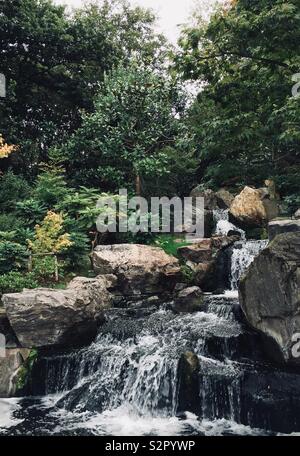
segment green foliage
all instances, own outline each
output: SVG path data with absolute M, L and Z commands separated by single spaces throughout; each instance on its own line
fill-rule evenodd
M 124 187 L 134 191 L 137 176 L 139 176 L 143 184 L 150 180 L 155 183 L 157 179 L 167 179 L 175 165 L 171 152 L 174 148 L 188 162 L 192 141 L 185 124 L 174 116 L 183 114 L 185 103 L 184 97 L 176 83 L 162 74 L 153 71 L 140 65 L 132 64 L 131 68 L 119 67 L 106 77 L 95 100 L 95 113 L 84 116 L 82 126 L 62 149 L 62 155 L 66 156 L 66 169 L 72 169 L 73 182 L 77 184 L 95 186 L 110 192 L 114 192 Z M 147 189 L 142 188 L 143 194 L 147 193 Z
M 38 176 L 37 185 L 35 189 L 35 199 L 40 203 L 41 207 L 45 206 L 50 209 L 51 209 L 63 199 L 67 196 L 67 186 L 63 175 L 61 170 L 57 169 L 52 169 L 44 172 Z
M 296 211 L 300 208 L 300 195 L 298 194 L 292 194 L 284 198 L 284 207 L 286 212 L 289 216 L 293 216 Z
M 242 184 L 260 185 L 268 178 L 274 178 L 282 195 L 299 192 L 300 178 L 299 174 L 300 164 L 300 108 L 299 99 L 292 97 L 293 75 L 299 73 L 300 5 L 298 0 L 237 0 L 225 9 L 219 10 L 207 24 L 199 20 L 199 25 L 186 28 L 180 40 L 181 51 L 175 56 L 176 67 L 183 77 L 206 83 L 190 112 L 190 123 L 197 137 L 199 162 L 198 178 L 205 182 L 209 187 L 217 187 L 234 184 L 238 186 Z
M 38 283 L 33 273 L 26 273 L 26 274 L 15 271 L 12 271 L 6 274 L 0 275 L 0 294 L 9 293 L 21 292 L 25 288 L 32 289 L 38 287 Z
M 34 257 L 33 260 L 33 267 L 32 271 L 34 276 L 39 283 L 43 284 L 47 284 L 54 281 L 55 275 L 55 260 L 53 256 L 44 256 L 42 257 Z
M 12 213 L 3 213 L 1 214 L 0 215 L 0 231 L 3 232 L 9 231 L 13 229 L 14 231 L 18 228 L 22 228 L 23 224 L 23 221 L 14 214 Z
M 0 207 L 1 211 L 12 210 L 17 202 L 22 200 L 29 196 L 31 191 L 31 188 L 26 180 L 21 176 L 16 175 L 10 170 L 0 178 Z
M 17 391 L 19 391 L 23 389 L 26 385 L 29 379 L 29 377 L 33 367 L 37 360 L 38 356 L 38 351 L 35 349 L 31 349 L 27 359 L 26 359 L 24 363 L 21 367 L 18 372 L 17 382 L 16 387 Z
M 0 242 L 0 274 L 3 274 L 13 270 L 18 270 L 24 268 L 28 259 L 28 251 L 25 246 L 19 244 L 14 242 L 4 240 Z
M 63 259 L 64 257 L 65 269 L 70 270 L 79 270 L 84 267 L 87 260 L 88 254 L 91 249 L 91 245 L 89 237 L 85 233 L 78 231 L 74 231 L 70 233 L 69 237 L 72 244 L 68 248 L 65 254 L 61 255 Z
M 182 264 L 180 268 L 181 269 L 181 273 L 183 277 L 184 282 L 190 284 L 194 284 L 195 278 L 195 273 L 190 267 L 185 264 Z
M 127 64 L 132 55 L 138 56 L 139 60 L 155 64 L 161 53 L 160 49 L 163 40 L 153 32 L 154 15 L 145 9 L 131 7 L 125 0 L 104 0 L 83 6 L 73 14 L 69 14 L 63 6 L 55 4 L 53 0 L 6 0 L 0 2 L 0 31 L 1 53 L 0 72 L 7 76 L 7 95 L 0 103 L 1 132 L 8 141 L 19 145 L 18 153 L 13 153 L 3 166 L 7 166 L 7 162 L 16 170 L 21 170 L 28 176 L 35 176 L 41 162 L 46 162 L 49 149 L 58 142 L 63 142 L 66 137 L 80 125 L 80 113 L 82 109 L 88 112 L 93 109 L 93 97 L 104 74 L 119 63 Z
M 177 250 L 179 247 L 183 247 L 189 245 L 189 243 L 188 242 L 183 239 L 185 238 L 179 239 L 178 237 L 174 237 L 174 235 L 164 234 L 162 234 L 157 236 L 153 244 L 161 248 L 168 254 L 178 257 L 178 253 Z
M 47 212 L 47 208 L 43 204 L 36 200 L 32 198 L 18 203 L 16 205 L 16 214 L 19 218 L 23 220 L 26 225 L 32 228 L 43 219 Z

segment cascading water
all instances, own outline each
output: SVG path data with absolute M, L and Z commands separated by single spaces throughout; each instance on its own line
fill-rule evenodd
M 214 223 L 216 227 L 215 230 L 215 234 L 217 235 L 221 235 L 225 236 L 229 234 L 230 232 L 239 233 L 240 235 L 242 240 L 246 240 L 246 238 L 245 231 L 237 227 L 232 223 L 229 220 L 229 210 L 227 209 L 218 209 L 213 211 L 213 213 Z
M 232 250 L 231 261 L 231 290 L 237 290 L 240 279 L 254 260 L 259 254 L 267 245 L 269 241 L 263 240 L 254 240 L 250 241 L 237 242 L 234 246 Z
M 300 429 L 300 418 L 298 410 L 300 402 L 300 375 L 271 365 L 262 354 L 260 337 L 245 324 L 239 305 L 236 290 L 240 277 L 266 243 L 265 241 L 247 241 L 243 238 L 233 246 L 231 260 L 231 286 L 233 291 L 220 295 L 206 295 L 203 311 L 190 314 L 175 314 L 167 303 L 155 310 L 147 308 L 112 309 L 107 312 L 107 322 L 100 329 L 97 339 L 89 347 L 68 353 L 42 354 L 32 372 L 30 396 L 24 398 L 0 401 L 0 434 L 25 435 L 209 435 L 264 435 L 273 432 L 293 432 Z M 199 361 L 194 388 L 185 389 L 179 362 L 186 352 L 192 352 Z M 228 220 L 228 212 L 218 212 L 217 234 L 238 230 Z M 182 404 L 187 404 L 187 408 L 182 411 Z
M 225 236 L 231 233 L 239 233 L 241 237 L 240 241 L 236 242 L 232 250 L 231 259 L 231 275 L 230 279 L 231 287 L 233 291 L 238 289 L 239 280 L 256 257 L 267 245 L 268 241 L 264 240 L 246 240 L 246 236 L 245 231 L 237 227 L 229 221 L 229 209 L 218 209 L 213 211 L 213 215 L 216 228 L 215 229 L 215 234 Z

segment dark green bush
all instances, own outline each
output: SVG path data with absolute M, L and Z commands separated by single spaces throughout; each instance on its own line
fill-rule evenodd
M 25 287 L 30 289 L 38 287 L 38 284 L 33 274 L 31 273 L 26 273 L 26 274 L 14 271 L 5 274 L 0 276 L 0 294 L 18 292 L 22 291 Z
M 22 177 L 17 175 L 10 171 L 9 171 L 3 175 L 0 180 L 0 207 L 2 211 L 5 211 L 14 209 L 16 202 L 20 201 L 28 197 L 31 191 L 31 188 L 26 180 Z
M 13 270 L 17 270 L 25 268 L 29 253 L 25 246 L 14 242 L 4 240 L 4 241 L 0 242 L 0 273 L 4 274 Z

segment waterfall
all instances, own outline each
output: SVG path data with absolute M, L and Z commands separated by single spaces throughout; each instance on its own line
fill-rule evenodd
M 213 211 L 214 222 L 216 226 L 215 231 L 215 235 L 227 236 L 231 231 L 240 233 L 241 237 L 241 241 L 237 242 L 232 250 L 231 261 L 231 275 L 230 279 L 231 285 L 231 290 L 237 290 L 238 288 L 239 281 L 242 276 L 258 254 L 267 246 L 268 241 L 262 240 L 253 240 L 247 241 L 245 231 L 237 227 L 229 221 L 229 209 L 218 209 Z
M 236 242 L 232 250 L 231 261 L 231 290 L 237 290 L 240 279 L 254 260 L 257 255 L 267 246 L 268 242 L 267 240 L 253 240 L 249 241 Z
M 237 232 L 241 234 L 241 239 L 245 240 L 246 238 L 245 232 L 241 229 L 237 227 L 232 223 L 229 220 L 229 209 L 218 209 L 213 211 L 213 215 L 215 226 L 216 224 L 215 233 L 216 235 L 225 236 L 231 231 Z
M 30 397 L 4 402 L 4 419 L 0 423 L 0 434 L 19 435 L 94 435 L 226 435 L 230 434 L 247 435 L 267 435 L 271 432 L 294 432 L 300 428 L 300 417 L 297 409 L 300 399 L 300 375 L 271 365 L 265 358 L 261 346 L 260 336 L 246 325 L 240 308 L 236 291 L 241 277 L 259 252 L 267 245 L 267 241 L 246 241 L 243 233 L 228 221 L 228 211 L 215 211 L 216 234 L 227 234 L 232 230 L 241 232 L 242 238 L 231 247 L 231 290 L 221 295 L 205 294 L 202 312 L 175 314 L 168 303 L 161 303 L 161 308 L 151 313 L 148 308 L 114 308 L 107 311 L 105 324 L 100 328 L 97 338 L 89 347 L 69 352 L 45 353 L 39 357 L 31 372 Z M 192 352 L 199 361 L 194 389 L 187 385 L 184 390 L 184 377 L 180 369 L 180 361 L 186 352 Z M 193 409 L 181 409 L 181 403 Z

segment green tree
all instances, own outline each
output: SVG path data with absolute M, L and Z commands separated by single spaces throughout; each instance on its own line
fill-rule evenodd
M 77 184 L 98 187 L 102 190 L 114 192 L 123 186 L 138 193 L 142 190 L 144 194 L 149 190 L 149 185 L 156 186 L 161 178 L 166 178 L 175 167 L 174 153 L 177 153 L 185 164 L 188 177 L 188 162 L 192 162 L 193 148 L 192 138 L 183 120 L 185 105 L 185 98 L 175 83 L 164 75 L 134 63 L 130 68 L 119 67 L 106 77 L 95 100 L 95 112 L 89 115 L 84 116 L 82 126 L 73 136 L 61 152 L 62 156 L 67 157 L 66 165 L 69 176 L 72 170 L 73 183 Z M 148 183 L 147 189 L 141 188 Z M 185 181 L 182 175 L 181 182 Z
M 198 177 L 211 186 L 242 184 L 262 184 L 264 179 L 271 178 L 275 179 L 282 194 L 298 193 L 300 182 L 300 127 L 299 123 L 300 113 L 299 99 L 292 97 L 293 75 L 299 73 L 300 63 L 299 49 L 300 29 L 300 5 L 298 0 L 237 0 L 231 2 L 229 8 L 219 10 L 206 25 L 200 21 L 198 26 L 185 29 L 180 40 L 181 50 L 175 58 L 177 69 L 185 79 L 190 79 L 202 82 L 203 86 L 191 111 L 190 120 L 197 137 L 199 162 Z
M 162 39 L 153 33 L 154 15 L 145 9 L 130 7 L 126 0 L 103 0 L 89 4 L 71 14 L 67 13 L 64 6 L 58 6 L 51 0 L 0 0 L 0 41 L 1 51 L 0 72 L 6 76 L 7 84 L 7 96 L 1 100 L 0 107 L 1 131 L 8 142 L 19 145 L 19 152 L 0 162 L 3 170 L 10 166 L 15 170 L 19 170 L 31 177 L 36 175 L 40 162 L 47 161 L 49 146 L 62 141 L 81 124 L 80 110 L 90 111 L 93 107 L 93 97 L 104 74 L 121 61 L 125 64 L 134 56 L 148 62 L 155 62 Z

